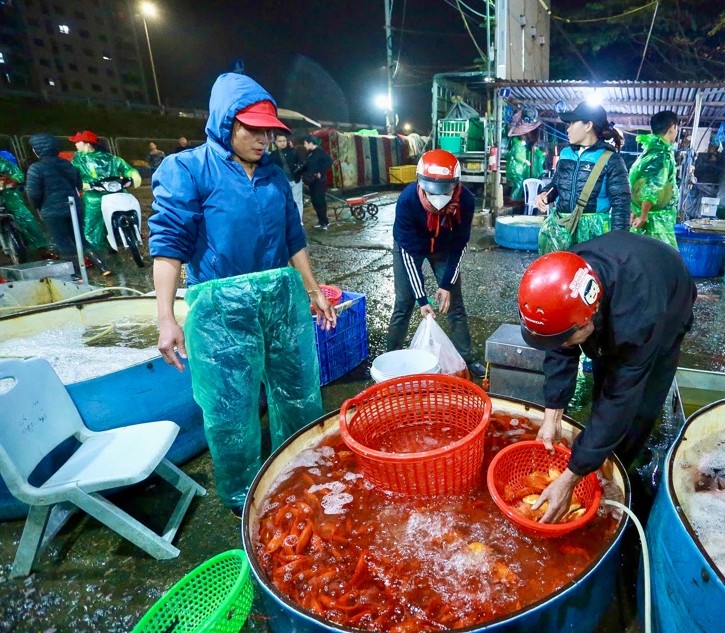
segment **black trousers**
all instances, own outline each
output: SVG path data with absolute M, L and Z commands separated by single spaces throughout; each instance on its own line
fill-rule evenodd
M 636 408 L 634 420 L 627 434 L 619 443 L 614 451 L 625 467 L 629 468 L 645 445 L 653 430 L 673 381 L 678 365 L 683 334 L 676 339 L 671 348 L 665 350 L 659 354 L 650 373 L 647 377 L 644 391 L 639 402 L 631 405 Z M 606 369 L 598 365 L 595 358 L 593 370 L 593 402 L 600 397 L 606 373 Z
M 325 226 L 329 224 L 327 213 L 327 208 L 326 195 L 327 183 L 321 179 L 317 179 L 308 185 L 309 189 L 311 202 L 316 213 L 320 225 Z

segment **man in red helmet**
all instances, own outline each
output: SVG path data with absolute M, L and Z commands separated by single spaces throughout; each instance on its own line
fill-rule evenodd
M 452 342 L 467 364 L 471 374 L 481 378 L 485 373 L 485 367 L 472 359 L 471 338 L 461 288 L 460 267 L 470 237 L 474 208 L 474 195 L 460 184 L 461 168 L 456 156 L 444 150 L 436 149 L 423 154 L 417 166 L 417 182 L 407 185 L 397 200 L 393 232 L 394 241 L 393 260 L 395 303 L 387 335 L 387 351 L 402 349 L 416 300 L 422 317 L 435 314 L 426 293 L 422 268 L 424 261 L 428 260 L 438 282 L 435 298 L 440 313 L 448 315 Z
M 693 307 L 697 291 L 679 253 L 663 242 L 626 232 L 604 234 L 574 246 L 570 252 L 555 252 L 539 258 L 526 270 L 520 283 L 518 297 L 522 335 L 529 345 L 546 351 L 544 363 L 544 386 L 545 416 L 537 437 L 550 449 L 561 439 L 561 417 L 574 393 L 580 353 L 584 353 L 593 360 L 593 389 L 591 417 L 586 427 L 575 439 L 568 467 L 542 494 L 535 507 L 550 503 L 541 521 L 556 522 L 568 509 L 574 488 L 583 476 L 598 469 L 612 452 L 629 468 L 652 431 L 675 375 L 682 341 L 693 322 Z

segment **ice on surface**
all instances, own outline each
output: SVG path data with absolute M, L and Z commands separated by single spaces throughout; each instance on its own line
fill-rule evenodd
M 334 456 L 335 452 L 333 448 L 328 446 L 322 446 L 315 448 L 302 450 L 289 462 L 288 467 L 284 470 L 289 471 L 299 468 L 314 468 L 318 466 L 332 466 L 331 460 Z
M 706 436 L 683 450 L 679 463 L 681 467 L 680 472 L 676 472 L 675 476 L 684 477 L 687 484 L 684 488 L 689 491 L 685 497 L 678 499 L 685 514 L 703 547 L 721 572 L 725 574 L 725 490 L 696 490 L 696 484 L 704 477 L 716 477 L 725 471 L 725 436 L 720 433 Z
M 64 384 L 70 384 L 109 374 L 149 360 L 158 356 L 159 352 L 155 345 L 139 349 L 120 346 L 87 346 L 84 342 L 84 334 L 88 331 L 85 326 L 71 325 L 41 332 L 36 335 L 0 341 L 0 357 L 42 357 L 49 362 Z

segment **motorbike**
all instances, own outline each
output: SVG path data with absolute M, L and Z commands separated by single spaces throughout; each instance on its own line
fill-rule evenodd
M 101 212 L 107 232 L 107 239 L 112 249 L 119 252 L 119 244 L 130 250 L 133 258 L 138 267 L 144 267 L 144 261 L 140 252 L 142 238 L 140 230 L 142 219 L 140 203 L 133 195 L 123 190 L 133 183 L 129 178 L 111 176 L 90 183 L 91 190 L 105 193 L 101 199 Z
M 27 247 L 13 215 L 6 207 L 2 196 L 0 194 L 0 248 L 5 255 L 8 256 L 12 263 L 16 265 L 27 261 Z M 15 180 L 5 177 L 0 176 L 0 193 L 5 189 L 10 189 L 15 188 L 17 184 Z

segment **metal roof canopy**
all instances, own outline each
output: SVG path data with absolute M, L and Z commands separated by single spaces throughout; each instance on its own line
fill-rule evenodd
M 725 121 L 725 82 L 696 82 L 614 81 L 594 82 L 569 80 L 547 81 L 508 81 L 499 79 L 494 84 L 496 88 L 510 87 L 510 97 L 506 100 L 514 106 L 532 105 L 536 107 L 543 119 L 558 121 L 558 114 L 553 107 L 560 101 L 565 101 L 567 111 L 571 110 L 580 102 L 597 94 L 610 119 L 620 126 L 626 128 L 648 128 L 651 116 L 660 110 L 669 109 L 675 112 L 684 126 L 690 126 L 695 116 L 696 98 L 699 92 L 702 99 L 702 107 L 699 118 L 699 127 L 712 127 Z M 490 91 L 492 84 L 483 73 L 440 74 L 441 80 L 448 77 L 464 80 L 467 88 L 473 93 Z
M 712 82 L 687 83 L 683 82 L 655 82 L 609 81 L 594 84 L 583 81 L 558 81 L 554 82 L 510 82 L 506 84 L 511 88 L 511 100 L 521 105 L 537 105 L 542 118 L 557 120 L 558 115 L 553 106 L 562 99 L 566 104 L 568 110 L 572 109 L 580 102 L 596 94 L 612 122 L 624 128 L 649 128 L 650 118 L 656 113 L 665 109 L 675 111 L 684 127 L 691 126 L 695 115 L 697 94 L 701 94 L 702 106 L 699 116 L 699 127 L 711 127 L 725 121 L 725 84 Z

